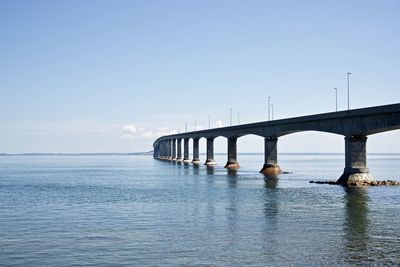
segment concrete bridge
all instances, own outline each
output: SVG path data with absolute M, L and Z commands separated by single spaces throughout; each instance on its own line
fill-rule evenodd
M 343 174 L 339 178 L 338 183 L 345 184 L 356 182 L 374 180 L 367 167 L 367 155 L 366 150 L 367 136 L 383 132 L 400 129 L 400 104 L 388 105 L 314 115 L 294 118 L 231 126 L 164 136 L 157 139 L 154 143 L 154 158 L 158 159 L 175 161 L 187 163 L 200 164 L 199 153 L 199 139 L 203 138 L 207 139 L 207 158 L 205 164 L 209 166 L 215 165 L 214 156 L 214 138 L 222 136 L 228 139 L 226 168 L 235 169 L 239 168 L 236 149 L 237 139 L 243 136 L 251 134 L 264 137 L 265 147 L 265 158 L 264 165 L 260 172 L 267 176 L 276 176 L 282 172 L 278 162 L 277 146 L 279 137 L 297 132 L 310 131 L 318 131 L 343 135 L 345 140 L 345 166 Z M 193 139 L 192 161 L 189 157 L 189 139 Z M 182 155 L 182 139 L 183 141 L 183 158 Z

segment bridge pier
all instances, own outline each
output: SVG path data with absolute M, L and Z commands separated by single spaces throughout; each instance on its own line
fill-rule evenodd
M 157 159 L 158 158 L 159 144 L 157 144 L 154 148 L 153 154 L 153 158 Z
M 282 173 L 282 171 L 279 165 L 278 166 L 277 149 L 277 144 L 278 138 L 273 136 L 269 137 L 265 137 L 264 142 L 264 157 L 265 155 L 264 165 L 260 172 L 266 176 L 276 176 Z
M 170 138 L 167 142 L 167 152 L 168 150 L 167 155 L 167 160 L 171 160 L 172 158 L 172 142 Z
M 237 160 L 237 137 L 230 137 L 232 138 L 228 138 L 228 160 L 225 166 L 225 168 L 233 169 L 237 169 L 240 168 L 239 164 Z
M 172 139 L 172 159 L 170 160 L 176 161 L 176 139 L 174 139 L 176 138 Z
M 158 146 L 158 150 L 157 148 L 158 152 L 157 155 L 157 159 L 161 159 L 162 157 L 162 143 L 159 143 Z
M 183 162 L 186 163 L 190 163 L 189 152 L 189 139 L 186 139 L 185 137 L 184 142 L 184 155 Z
M 158 145 L 159 153 L 158 152 L 158 157 L 156 158 L 161 159 L 162 159 L 163 155 L 163 146 L 164 142 L 160 142 Z
M 177 140 L 177 159 L 175 159 L 179 162 L 183 161 L 182 160 L 182 150 L 181 146 L 182 144 L 181 140 L 183 139 L 179 138 Z
M 166 141 L 164 142 L 163 143 L 163 154 L 162 159 L 165 160 L 167 159 L 167 153 L 168 155 L 167 146 L 168 142 Z
M 195 164 L 200 164 L 199 151 L 199 140 L 198 138 L 194 138 L 193 141 L 193 158 L 192 163 Z
M 207 141 L 207 158 L 205 164 L 205 165 L 209 166 L 213 166 L 217 164 L 216 163 L 214 159 L 214 138 L 208 138 Z
M 369 172 L 366 161 L 366 148 L 367 136 L 363 135 L 356 135 L 352 136 L 345 136 L 345 165 L 344 172 L 338 180 L 337 183 L 345 185 L 355 183 L 369 182 L 374 181 L 373 177 Z

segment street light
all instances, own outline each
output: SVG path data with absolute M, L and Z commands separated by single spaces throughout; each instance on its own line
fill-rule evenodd
M 337 88 L 334 88 L 335 92 L 336 106 L 336 113 L 338 111 L 337 98 Z
M 351 73 L 347 73 L 347 85 L 348 101 L 348 110 L 350 110 L 350 86 L 349 88 L 350 84 L 350 81 L 349 76 L 350 78 Z
M 210 130 L 211 126 L 211 116 L 209 113 L 208 118 L 208 127 Z
M 270 119 L 270 101 L 271 97 L 269 95 L 268 97 L 268 122 Z
M 271 104 L 271 117 L 273 121 L 274 119 L 274 111 L 273 104 Z
M 232 126 L 232 108 L 230 108 L 230 126 Z

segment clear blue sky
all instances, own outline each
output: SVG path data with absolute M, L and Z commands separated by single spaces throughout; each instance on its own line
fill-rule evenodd
M 346 73 L 351 71 L 351 108 L 400 103 L 400 0 L 367 1 L 253 1 L 148 1 L 11 1 L 0 1 L 0 152 L 126 152 L 152 150 L 151 144 L 157 136 L 171 130 L 182 131 L 187 120 L 189 129 L 193 129 L 195 118 L 199 127 L 208 126 L 208 113 L 214 124 L 218 118 L 225 125 L 229 124 L 229 108 L 233 109 L 235 116 L 239 111 L 241 123 L 266 120 L 266 97 L 271 95 L 276 118 L 280 118 L 333 111 L 335 107 L 334 86 L 339 90 L 339 109 L 344 109 L 346 104 Z M 313 133 L 308 135 L 300 134 L 287 138 L 286 146 L 281 144 L 284 152 L 318 151 L 342 151 L 342 137 Z M 370 138 L 372 152 L 400 152 L 399 131 Z M 240 142 L 243 151 L 262 151 L 262 139 L 248 138 L 248 142 Z

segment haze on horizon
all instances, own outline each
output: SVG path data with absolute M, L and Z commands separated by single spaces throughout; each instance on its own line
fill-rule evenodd
M 240 123 L 263 121 L 267 119 L 267 97 L 271 96 L 276 119 L 335 111 L 335 93 L 333 88 L 338 88 L 338 110 L 347 109 L 346 73 L 351 71 L 351 108 L 359 108 L 400 102 L 400 2 L 395 0 L 375 1 L 288 1 L 182 1 L 42 1 L 0 1 L 0 115 L 0 153 L 51 152 L 56 153 L 135 152 L 151 150 L 153 141 L 158 137 L 171 132 L 184 131 L 186 121 L 189 130 L 207 128 L 210 114 L 212 127 L 229 125 L 229 109 L 233 109 L 233 122 L 237 124 L 237 114 L 240 113 Z M 281 137 L 279 145 L 280 152 L 344 152 L 343 137 L 327 133 L 307 132 Z M 369 137 L 368 151 L 376 153 L 400 153 L 400 130 Z M 247 136 L 238 140 L 238 150 L 245 152 L 263 152 L 263 141 L 261 137 Z M 216 152 L 226 152 L 226 139 L 216 138 Z M 201 140 L 201 152 L 205 147 L 205 141 Z

